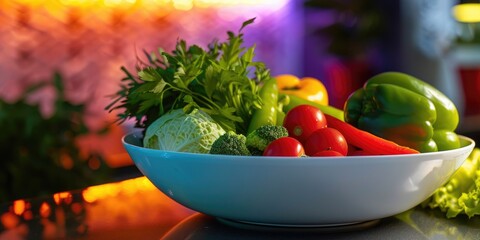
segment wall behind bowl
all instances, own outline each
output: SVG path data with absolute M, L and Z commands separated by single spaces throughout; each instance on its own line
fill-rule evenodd
M 470 136 L 478 140 L 480 135 L 480 127 L 479 123 L 480 115 L 478 89 L 480 89 L 480 44 L 478 38 L 480 31 L 474 29 L 479 29 L 480 23 L 464 23 L 457 20 L 454 13 L 455 5 L 461 2 L 453 0 L 436 1 L 420 0 L 401 1 L 401 41 L 399 46 L 401 50 L 401 62 L 400 69 L 428 82 L 436 87 L 448 96 L 456 105 L 460 115 L 460 121 L 457 132 Z
M 0 97 L 12 101 L 18 98 L 22 90 L 34 83 L 50 79 L 53 72 L 58 70 L 64 75 L 68 97 L 77 102 L 88 102 L 88 110 L 90 118 L 86 120 L 92 128 L 99 118 L 104 119 L 107 114 L 103 109 L 110 100 L 107 96 L 119 90 L 120 79 L 124 77 L 121 66 L 133 70 L 138 56 L 144 57 L 143 51 L 155 51 L 160 47 L 168 51 L 172 50 L 178 38 L 186 39 L 188 44 L 197 44 L 204 47 L 214 39 L 226 40 L 226 30 L 237 31 L 243 22 L 256 16 L 255 23 L 244 29 L 246 45 L 256 44 L 257 59 L 266 62 L 274 74 L 281 72 L 295 73 L 299 69 L 301 53 L 296 50 L 301 35 L 297 33 L 301 19 L 295 1 L 283 0 L 243 1 L 218 1 L 214 2 L 203 0 L 177 1 L 157 0 L 87 0 L 83 1 L 69 0 L 14 0 L 12 1 L 0 1 L 0 66 Z M 46 105 L 50 104 L 47 96 L 37 100 Z
M 343 108 L 344 103 L 350 93 L 361 87 L 364 82 L 374 74 L 383 71 L 397 69 L 400 64 L 400 60 L 398 51 L 400 18 L 399 1 L 361 0 L 348 0 L 339 2 L 334 0 L 306 0 L 305 13 L 304 63 L 303 67 L 304 75 L 314 76 L 322 80 L 325 84 L 329 93 L 330 104 L 339 108 Z
M 227 31 L 238 31 L 243 21 L 256 17 L 255 22 L 243 30 L 247 47 L 256 44 L 256 59 L 263 61 L 271 68 L 273 74 L 287 72 L 296 74 L 302 63 L 298 44 L 301 44 L 302 18 L 297 1 L 283 0 L 266 0 L 256 1 L 246 0 L 224 1 L 192 0 L 21 0 L 0 1 L 0 98 L 10 102 L 17 100 L 26 88 L 33 84 L 51 80 L 54 72 L 59 71 L 63 76 L 67 98 L 74 103 L 86 103 L 85 123 L 92 130 L 97 130 L 104 126 L 105 122 L 114 122 L 116 113 L 108 113 L 104 109 L 111 100 L 108 96 L 120 90 L 119 85 L 124 75 L 120 68 L 124 66 L 134 73 L 137 56 L 144 59 L 144 51 L 151 52 L 161 48 L 171 52 L 178 39 L 185 39 L 188 44 L 195 44 L 205 47 L 215 39 L 223 41 L 227 38 Z M 120 127 L 116 126 L 105 136 L 87 136 L 78 140 L 81 148 L 85 151 L 102 152 L 110 166 L 119 167 L 132 164 L 120 141 L 121 135 L 134 130 L 130 121 Z M 52 111 L 55 91 L 43 91 L 31 99 L 31 103 L 40 105 L 46 116 Z

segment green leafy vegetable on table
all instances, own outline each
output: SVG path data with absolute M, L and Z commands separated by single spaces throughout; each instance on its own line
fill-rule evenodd
M 445 185 L 436 190 L 432 196 L 421 204 L 421 206 L 427 208 L 438 209 L 446 213 L 446 217 L 449 218 L 455 217 L 460 214 L 464 214 L 471 217 L 480 215 L 480 149 L 475 147 L 470 155 L 463 164 Z

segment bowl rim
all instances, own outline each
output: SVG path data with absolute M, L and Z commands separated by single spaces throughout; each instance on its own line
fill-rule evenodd
M 339 157 L 317 157 L 313 156 L 305 157 L 293 157 L 271 156 L 254 156 L 232 155 L 213 154 L 203 153 L 180 152 L 147 148 L 135 144 L 127 141 L 127 138 L 135 136 L 141 136 L 143 135 L 141 131 L 133 131 L 126 134 L 121 138 L 122 144 L 126 147 L 133 148 L 151 154 L 166 154 L 181 157 L 191 157 L 208 156 L 208 158 L 213 160 L 216 159 L 241 159 L 244 161 L 248 159 L 256 159 L 260 158 L 266 160 L 272 159 L 277 161 L 283 159 L 287 160 L 298 159 L 302 159 L 302 161 L 314 160 L 314 161 L 331 159 L 337 161 L 349 161 L 352 159 L 382 159 L 383 162 L 387 159 L 416 159 L 420 157 L 423 159 L 431 159 L 432 156 L 445 154 L 449 154 L 455 152 L 459 152 L 461 153 L 465 151 L 469 148 L 475 147 L 475 141 L 469 137 L 461 135 L 458 135 L 461 141 L 468 143 L 460 148 L 442 151 L 413 154 L 382 155 L 349 156 Z

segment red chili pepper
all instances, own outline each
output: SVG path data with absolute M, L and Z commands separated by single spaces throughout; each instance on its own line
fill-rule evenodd
M 347 155 L 348 156 L 365 156 L 376 155 L 374 154 L 373 154 L 362 149 L 357 148 L 356 150 L 349 151 Z
M 336 129 L 341 132 L 349 144 L 364 150 L 369 153 L 376 155 L 385 155 L 408 154 L 414 154 L 419 153 L 417 150 L 396 144 L 395 142 L 384 139 L 366 131 L 359 129 L 348 123 L 342 121 L 334 117 L 327 114 L 324 114 L 327 121 L 327 126 Z

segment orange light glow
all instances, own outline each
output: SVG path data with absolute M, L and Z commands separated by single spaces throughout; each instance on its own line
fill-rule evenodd
M 98 9 L 103 7 L 110 8 L 119 8 L 138 7 L 145 8 L 172 6 L 178 10 L 189 10 L 194 7 L 207 8 L 215 8 L 241 6 L 256 6 L 267 7 L 270 9 L 277 9 L 283 7 L 287 2 L 287 0 L 42 0 L 15 0 L 19 3 L 33 7 L 40 5 L 45 6 L 55 6 L 59 3 L 64 6 L 68 7 L 84 9 Z
M 102 185 L 90 187 L 84 190 L 82 194 L 85 201 L 89 203 L 95 202 L 95 201 L 109 197 L 114 197 L 120 194 L 131 195 L 135 194 L 142 191 L 146 191 L 156 189 L 156 187 L 145 177 L 136 178 L 127 180 L 116 183 Z
M 24 200 L 16 200 L 15 202 L 14 200 L 13 207 L 13 212 L 18 215 L 19 215 L 19 216 L 23 214 L 26 208 L 26 204 Z
M 101 1 L 97 0 L 60 0 L 60 2 L 62 5 L 74 7 L 90 7 L 95 5 L 99 3 Z M 45 1 L 48 2 L 52 2 L 50 1 Z
M 63 168 L 68 169 L 72 169 L 74 166 L 74 162 L 71 157 L 70 155 L 66 154 L 62 154 L 61 158 L 60 159 L 60 164 L 61 164 Z
M 179 10 L 187 11 L 193 8 L 193 4 L 192 0 L 177 0 L 173 1 L 173 7 Z
M 27 210 L 29 211 L 25 211 L 23 214 L 23 218 L 28 221 L 33 219 L 34 216 L 31 210 Z
M 7 213 L 2 214 L 0 218 L 0 220 L 2 224 L 5 229 L 11 229 L 17 226 L 19 223 L 20 222 L 19 217 L 14 214 L 10 212 L 5 212 Z
M 76 214 L 80 214 L 82 212 L 83 208 L 82 204 L 78 203 L 73 203 L 71 206 L 71 208 L 72 212 Z
M 69 192 L 64 192 L 60 193 L 57 193 L 53 195 L 54 200 L 57 205 L 61 204 L 59 203 L 63 203 L 70 204 L 72 201 L 72 194 Z
M 98 159 L 94 158 L 93 159 L 89 159 L 88 164 L 89 168 L 93 170 L 96 170 L 100 168 L 101 163 Z
M 50 216 L 51 212 L 51 209 L 48 203 L 44 202 L 43 202 L 40 207 L 39 212 L 39 213 L 42 218 L 46 218 Z
M 104 0 L 104 5 L 108 7 L 128 7 L 133 6 L 136 2 L 136 0 Z

